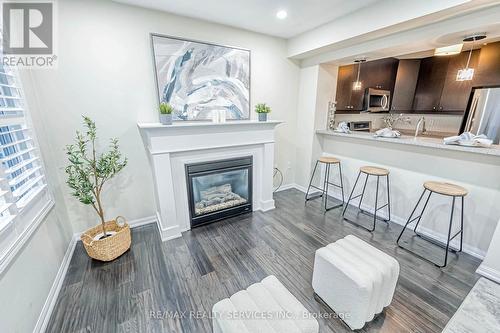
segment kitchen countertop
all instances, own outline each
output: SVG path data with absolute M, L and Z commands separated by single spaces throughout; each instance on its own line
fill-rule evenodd
M 399 144 L 417 146 L 440 149 L 472 153 L 493 156 L 500 156 L 500 145 L 494 145 L 489 148 L 477 147 L 470 147 L 455 145 L 445 145 L 442 139 L 434 137 L 418 136 L 420 137 L 415 138 L 409 135 L 403 135 L 398 138 L 390 138 L 374 137 L 373 133 L 363 132 L 352 132 L 349 134 L 336 132 L 329 130 L 317 130 L 316 133 L 322 135 L 358 139 Z

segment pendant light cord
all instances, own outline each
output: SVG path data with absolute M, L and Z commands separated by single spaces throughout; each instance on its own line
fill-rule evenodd
M 473 50 L 475 40 L 475 38 L 472 42 L 471 48 L 469 54 L 467 62 L 466 69 L 470 68 L 469 67 L 471 57 Z

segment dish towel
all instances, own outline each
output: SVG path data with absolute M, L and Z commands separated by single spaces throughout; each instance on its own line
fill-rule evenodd
M 477 136 L 469 132 L 465 132 L 458 136 L 453 136 L 444 138 L 444 144 L 451 144 L 474 145 L 479 145 L 483 146 L 488 147 L 492 145 L 493 141 L 487 138 L 485 134 L 477 135 Z
M 334 131 L 337 132 L 349 134 L 351 132 L 348 126 L 347 122 L 340 122 L 337 127 Z
M 375 132 L 374 137 L 381 137 L 392 138 L 396 138 L 401 136 L 401 134 L 399 131 L 390 129 L 391 128 L 384 128 Z

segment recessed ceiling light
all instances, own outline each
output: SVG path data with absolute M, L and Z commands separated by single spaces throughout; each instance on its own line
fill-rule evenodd
M 436 56 L 445 56 L 459 54 L 462 50 L 463 45 L 461 42 L 460 44 L 452 45 L 444 47 L 436 48 L 434 54 Z
M 281 20 L 286 18 L 287 16 L 287 12 L 284 10 L 280 10 L 276 13 L 276 17 L 279 19 L 281 19 Z

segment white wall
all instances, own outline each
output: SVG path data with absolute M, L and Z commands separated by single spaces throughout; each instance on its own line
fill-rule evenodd
M 182 37 L 251 49 L 252 54 L 251 93 L 252 104 L 266 101 L 273 109 L 270 118 L 284 120 L 287 124 L 277 129 L 276 164 L 285 174 L 285 184 L 293 181 L 295 164 L 294 133 L 296 122 L 295 118 L 297 101 L 298 67 L 286 58 L 286 44 L 284 40 L 201 21 L 101 0 L 69 0 L 59 2 L 58 70 L 38 71 L 34 76 L 41 105 L 45 113 L 47 131 L 51 133 L 49 139 L 55 152 L 53 163 L 59 167 L 59 176 L 64 194 L 64 202 L 68 208 L 68 216 L 76 231 L 81 231 L 97 223 L 96 217 L 90 207 L 84 207 L 69 195 L 63 183 L 65 176 L 62 168 L 66 163 L 66 157 L 63 151 L 65 144 L 71 143 L 76 129 L 81 128 L 81 115 L 86 113 L 96 121 L 104 145 L 108 137 L 117 137 L 120 141 L 122 151 L 129 159 L 129 164 L 103 195 L 108 219 L 120 214 L 132 219 L 154 215 L 153 182 L 145 151 L 136 126 L 136 122 L 157 122 L 157 97 L 154 83 L 150 37 L 151 32 Z

